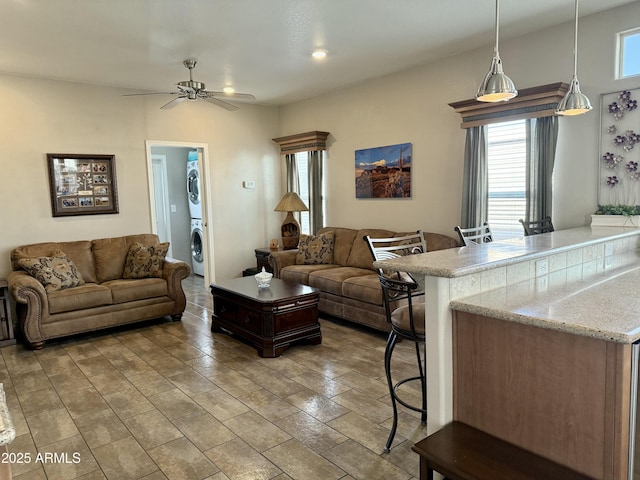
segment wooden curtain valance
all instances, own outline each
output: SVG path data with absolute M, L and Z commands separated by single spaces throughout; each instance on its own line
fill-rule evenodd
M 291 154 L 304 151 L 309 151 L 326 150 L 326 140 L 330 132 L 314 131 L 309 132 L 271 139 L 275 142 L 278 143 L 280 147 L 280 151 L 282 155 Z
M 522 89 L 515 98 L 505 102 L 490 103 L 478 101 L 474 98 L 448 104 L 462 117 L 461 128 L 465 129 L 476 126 L 527 118 L 535 118 L 554 115 L 558 104 L 567 92 L 569 85 L 565 83 L 560 82 L 551 84 Z

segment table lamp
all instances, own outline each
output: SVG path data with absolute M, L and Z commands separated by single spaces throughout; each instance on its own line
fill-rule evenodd
M 296 192 L 288 192 L 287 191 L 273 211 L 287 212 L 287 215 L 281 226 L 281 232 L 284 250 L 297 248 L 300 234 L 300 225 L 293 216 L 293 212 L 308 211 L 308 208 L 300 198 Z

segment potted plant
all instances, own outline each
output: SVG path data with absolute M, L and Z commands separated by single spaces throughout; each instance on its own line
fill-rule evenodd
M 599 205 L 597 210 L 592 215 L 592 226 L 625 226 L 640 227 L 640 205 L 616 205 L 610 204 L 608 205 Z
M 603 128 L 601 165 L 602 181 L 605 186 L 603 195 L 605 199 L 592 216 L 592 225 L 625 226 L 640 227 L 640 205 L 636 204 L 640 201 L 640 148 L 634 149 L 635 145 L 640 143 L 640 135 L 631 129 L 636 119 L 631 119 L 629 114 L 637 109 L 639 103 L 633 99 L 630 91 L 623 91 L 618 93 L 607 106 L 607 112 L 612 118 L 614 123 L 609 125 L 604 124 Z

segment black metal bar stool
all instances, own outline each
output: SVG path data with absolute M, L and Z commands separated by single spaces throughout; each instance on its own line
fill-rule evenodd
M 422 425 L 426 425 L 427 417 L 426 372 L 424 362 L 426 362 L 425 321 L 425 302 L 414 302 L 417 296 L 424 295 L 418 284 L 409 273 L 397 272 L 389 274 L 379 269 L 379 278 L 382 289 L 386 316 L 391 328 L 385 350 L 385 371 L 393 409 L 393 424 L 385 446 L 385 452 L 389 452 L 397 429 L 398 419 L 397 402 L 411 410 L 420 412 Z M 418 230 L 417 234 L 401 237 L 374 239 L 365 237 L 375 260 L 379 260 L 393 258 L 408 254 L 422 253 L 427 251 L 426 243 L 422 232 Z M 391 372 L 391 362 L 394 349 L 400 339 L 414 342 L 418 367 L 418 375 L 403 379 L 394 383 Z M 407 382 L 420 381 L 422 401 L 420 406 L 411 405 L 399 396 L 398 389 Z M 424 349 L 424 357 L 420 349 Z

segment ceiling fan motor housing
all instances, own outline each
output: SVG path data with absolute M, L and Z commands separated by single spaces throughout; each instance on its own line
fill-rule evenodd
M 205 90 L 205 84 L 201 82 L 190 80 L 186 81 L 181 81 L 177 83 L 178 86 L 183 87 L 187 89 L 191 89 L 195 91 L 204 90 Z

